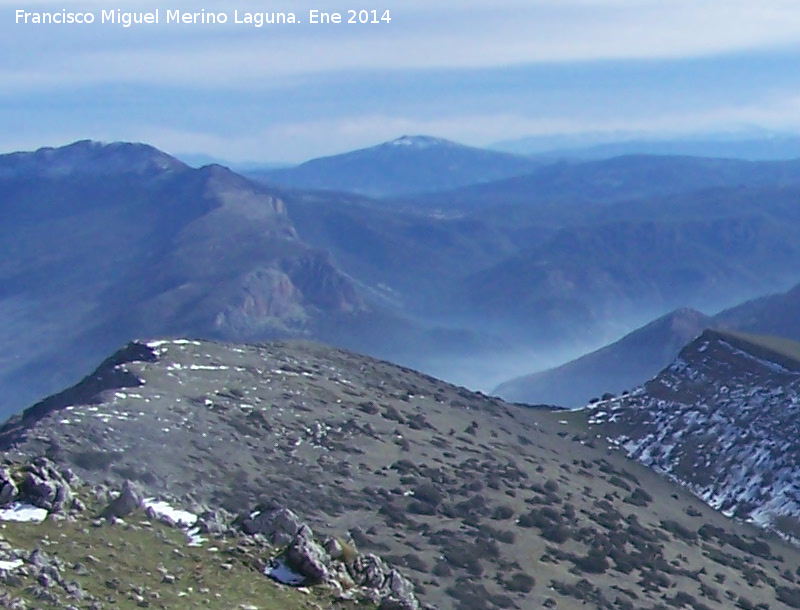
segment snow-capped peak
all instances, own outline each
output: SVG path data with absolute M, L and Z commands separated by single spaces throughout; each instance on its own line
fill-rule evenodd
M 387 143 L 389 146 L 398 147 L 406 147 L 420 149 L 435 147 L 436 146 L 448 145 L 451 143 L 446 140 L 429 136 L 421 136 L 423 135 L 411 136 L 405 135 Z

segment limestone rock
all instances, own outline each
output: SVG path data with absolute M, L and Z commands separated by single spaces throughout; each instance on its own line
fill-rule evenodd
M 241 524 L 245 532 L 252 535 L 257 534 L 262 534 L 274 545 L 280 547 L 286 546 L 295 540 L 303 525 L 297 515 L 288 509 L 279 508 L 272 511 L 256 513 Z
M 73 501 L 73 494 L 69 481 L 75 482 L 75 476 L 68 471 L 63 475 L 51 461 L 41 456 L 25 467 L 22 481 L 19 488 L 19 499 L 50 511 L 59 512 L 70 508 Z
M 11 475 L 10 470 L 6 467 L 0 467 L 0 506 L 5 506 L 13 502 L 16 498 L 19 492 L 18 487 Z
M 315 541 L 311 529 L 303 524 L 297 536 L 288 549 L 286 557 L 290 567 L 314 583 L 322 583 L 330 580 L 330 557 L 322 546 Z
M 106 507 L 103 512 L 103 516 L 108 518 L 113 517 L 124 517 L 142 506 L 142 496 L 138 489 L 130 481 L 126 481 L 119 496 L 112 500 Z
M 417 610 L 421 607 L 415 595 L 413 583 L 403 576 L 396 570 L 392 570 L 386 580 L 388 594 L 382 592 L 382 597 L 380 606 L 380 610 Z
M 355 583 L 367 590 L 365 596 L 369 599 L 379 603 L 381 610 L 418 610 L 421 606 L 415 595 L 413 584 L 396 570 L 392 569 L 380 558 L 372 554 L 365 554 L 357 557 L 348 567 L 350 573 Z

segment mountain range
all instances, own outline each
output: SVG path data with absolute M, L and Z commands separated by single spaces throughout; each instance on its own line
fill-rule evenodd
M 655 137 L 632 133 L 602 134 L 583 134 L 571 136 L 546 136 L 522 138 L 495 143 L 491 148 L 502 151 L 545 158 L 562 158 L 579 159 L 608 158 L 631 154 L 664 155 L 687 155 L 703 157 L 746 159 L 754 161 L 792 159 L 800 158 L 800 138 L 796 134 L 758 129 L 749 129 L 723 133 L 698 134 L 691 136 Z
M 793 163 L 754 163 L 700 159 L 631 157 L 609 161 L 528 167 L 528 175 L 413 197 L 397 192 L 378 200 L 354 193 L 279 188 L 262 185 L 216 165 L 194 169 L 147 145 L 83 143 L 0 157 L 1 206 L 6 220 L 0 232 L 8 253 L 0 265 L 0 306 L 3 398 L 0 412 L 8 414 L 79 378 L 103 354 L 133 337 L 158 335 L 257 340 L 281 336 L 312 337 L 398 361 L 486 391 L 505 379 L 578 355 L 679 306 L 716 310 L 796 283 L 800 226 L 794 201 L 798 194 Z M 357 153 L 363 176 L 380 175 L 387 151 L 401 150 L 408 184 L 426 184 L 429 156 L 465 155 L 477 164 L 485 157 L 446 141 L 413 137 Z M 463 179 L 484 180 L 489 177 L 470 170 Z
M 78 142 L 68 146 L 0 156 L 0 241 L 6 248 L 0 264 L 0 411 L 12 416 L 0 426 L 0 605 L 12 607 L 231 607 L 433 609 L 556 608 L 618 610 L 800 608 L 800 507 L 796 412 L 800 390 L 800 330 L 797 324 L 800 180 L 796 163 L 632 156 L 600 161 L 534 162 L 417 136 L 311 163 L 285 182 L 259 182 L 218 165 L 193 168 L 145 144 Z M 626 333 L 623 339 L 565 365 L 499 387 L 517 405 L 473 390 L 499 372 L 506 378 Z M 268 576 L 285 584 L 311 584 L 307 599 L 269 583 Z M 429 375 L 447 368 L 450 381 L 471 377 L 472 390 Z
M 497 386 L 492 392 L 509 400 L 532 403 L 546 402 L 571 407 L 581 407 L 591 400 L 605 394 L 631 390 L 643 384 L 670 364 L 684 346 L 707 329 L 725 329 L 780 336 L 800 342 L 800 329 L 796 314 L 800 305 L 800 286 L 795 286 L 787 292 L 769 295 L 737 305 L 710 317 L 690 308 L 676 310 L 632 332 L 615 342 L 557 367 L 512 379 Z
M 281 200 L 218 165 L 195 170 L 156 150 L 143 145 L 103 145 L 83 141 L 68 147 L 0 157 L 0 174 L 3 185 L 2 209 L 5 220 L 0 231 L 7 254 L 0 263 L 3 291 L 1 300 L 4 404 L 31 399 L 85 373 L 100 350 L 107 350 L 141 333 L 197 333 L 247 337 L 282 332 L 304 332 L 324 316 L 356 317 L 366 309 L 351 280 L 334 267 L 326 253 L 301 242 Z M 42 379 L 43 369 L 56 377 Z

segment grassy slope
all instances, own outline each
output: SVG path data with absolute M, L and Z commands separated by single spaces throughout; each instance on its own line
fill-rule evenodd
M 259 545 L 248 538 L 223 538 L 210 540 L 199 547 L 187 547 L 187 537 L 179 530 L 149 519 L 141 512 L 115 524 L 92 518 L 98 511 L 90 509 L 75 520 L 50 518 L 42 523 L 0 523 L 0 541 L 5 540 L 12 548 L 30 552 L 37 548 L 63 561 L 65 566 L 60 575 L 67 581 L 76 581 L 87 595 L 84 601 L 72 599 L 56 584 L 49 590 L 59 595 L 63 604 L 48 604 L 35 597 L 29 587 L 37 581 L 33 575 L 25 574 L 25 568 L 14 572 L 22 577 L 18 582 L 8 581 L 4 586 L 9 594 L 23 599 L 32 607 L 56 608 L 71 605 L 78 608 L 89 608 L 91 596 L 120 609 L 145 607 L 137 595 L 145 599 L 151 608 L 248 608 L 252 610 L 296 610 L 355 607 L 352 603 L 336 602 L 323 589 L 299 590 L 279 585 L 262 574 L 263 566 L 276 551 Z

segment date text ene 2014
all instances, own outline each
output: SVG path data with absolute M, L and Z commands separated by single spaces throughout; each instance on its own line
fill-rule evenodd
M 315 9 L 309 10 L 309 22 L 312 24 L 372 24 L 391 23 L 390 10 L 347 10 L 344 14 L 340 12 L 326 12 Z

